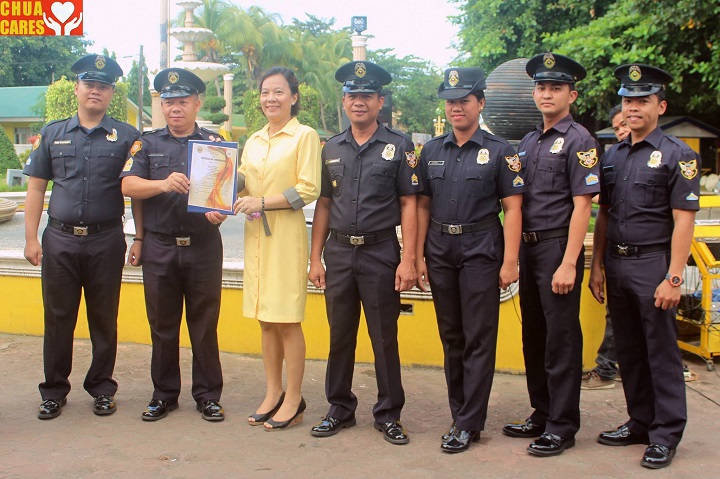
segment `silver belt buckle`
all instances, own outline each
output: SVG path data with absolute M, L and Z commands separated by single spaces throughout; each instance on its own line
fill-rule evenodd
M 191 238 L 189 237 L 176 237 L 176 246 L 183 247 L 192 245 L 191 244 Z
M 532 232 L 528 233 L 524 232 L 522 234 L 524 242 L 538 242 L 536 232 Z
M 462 234 L 462 225 L 447 225 L 448 231 L 449 234 L 454 235 Z
M 350 244 L 357 246 L 360 245 L 364 245 L 364 237 L 362 236 L 350 236 Z
M 87 236 L 88 234 L 88 227 L 86 226 L 83 227 L 79 226 L 73 226 L 73 234 L 77 236 Z
M 626 245 L 617 245 L 617 254 L 623 256 L 629 256 L 629 247 Z

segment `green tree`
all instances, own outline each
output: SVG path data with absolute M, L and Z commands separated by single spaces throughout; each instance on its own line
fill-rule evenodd
M 74 92 L 75 82 L 68 80 L 64 77 L 49 86 L 46 95 L 46 110 L 44 116 L 46 122 L 61 119 L 69 118 L 77 113 L 77 102 Z M 115 92 L 107 113 L 111 116 L 121 121 L 127 121 L 127 93 L 128 89 L 126 84 L 119 82 L 115 86 Z
M 203 102 L 203 106 L 205 110 L 209 111 L 209 113 L 203 115 L 203 119 L 204 119 L 218 125 L 228 120 L 228 115 L 222 112 L 223 108 L 225 107 L 226 103 L 223 97 L 215 96 L 206 96 Z
M 19 162 L 17 154 L 15 152 L 13 144 L 5 132 L 4 128 L 0 127 L 0 174 L 4 174 L 8 168 L 22 168 L 22 164 Z
M 45 36 L 41 37 L 25 36 L 0 36 L 0 87 L 11 86 L 35 86 L 48 85 L 65 74 L 68 78 L 73 75 L 70 70 L 72 64 L 83 55 L 87 54 L 86 49 L 90 42 L 75 36 Z
M 584 25 L 603 15 L 613 0 L 451 0 L 459 4 L 460 14 L 452 19 L 454 23 L 460 26 L 458 49 L 465 65 L 482 67 L 487 73 L 504 62 L 520 57 L 530 57 L 541 52 L 543 34 L 565 31 L 579 25 Z
M 299 84 L 300 101 L 301 107 L 297 118 L 301 123 L 311 127 L 317 129 L 318 125 L 319 108 L 318 103 L 318 91 L 304 83 Z M 260 107 L 259 92 L 256 88 L 245 92 L 243 99 L 247 132 L 247 138 L 255 132 L 263 128 L 267 121 Z
M 378 50 L 368 54 L 369 59 L 386 69 L 392 75 L 393 81 L 385 89 L 392 91 L 393 115 L 396 128 L 408 133 L 433 133 L 433 127 L 432 120 L 435 116 L 435 111 L 438 105 L 437 89 L 443 78 L 441 72 L 430 62 L 411 55 L 400 58 L 394 54 L 390 54 L 390 50 Z
M 132 66 L 126 77 L 126 82 L 128 90 L 128 98 L 137 104 L 139 97 L 139 81 L 140 75 L 139 66 L 137 61 L 133 61 Z M 147 69 L 143 73 L 143 105 L 147 106 L 151 105 L 151 97 L 149 87 L 150 86 L 149 79 L 147 75 Z

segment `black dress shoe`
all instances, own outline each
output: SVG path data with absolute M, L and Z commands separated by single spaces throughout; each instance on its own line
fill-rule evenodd
M 675 454 L 676 450 L 656 443 L 651 443 L 645 452 L 641 464 L 642 466 L 654 469 L 658 469 L 666 467 L 670 465 Z
M 445 442 L 452 436 L 454 435 L 457 430 L 456 422 L 454 421 L 453 421 L 447 433 L 443 434 L 441 437 L 442 441 Z
M 60 400 L 52 399 L 43 400 L 39 408 L 38 415 L 38 419 L 49 419 L 57 417 L 61 414 L 62 407 L 66 405 L 68 399 L 64 398 Z
M 535 424 L 529 417 L 524 423 L 511 423 L 504 426 L 502 430 L 507 436 L 521 438 L 532 438 L 541 436 L 545 429 L 545 425 Z
M 453 435 L 441 444 L 441 448 L 444 452 L 455 453 L 463 452 L 469 448 L 471 442 L 478 442 L 480 439 L 480 431 L 469 431 L 456 429 Z
M 374 427 L 379 431 L 383 432 L 384 439 L 392 444 L 401 445 L 409 443 L 409 437 L 405 429 L 399 421 L 393 421 L 391 422 L 381 423 L 375 422 Z
M 196 407 L 198 411 L 202 412 L 202 417 L 204 420 L 211 421 L 215 422 L 224 420 L 225 417 L 223 408 L 217 400 L 208 400 L 201 403 L 197 403 Z
M 149 421 L 154 421 L 159 420 L 167 416 L 169 412 L 177 409 L 179 403 L 162 400 L 153 399 L 142 414 L 142 420 Z
M 301 400 L 295 414 L 289 419 L 285 421 L 276 421 L 271 418 L 266 421 L 264 425 L 265 431 L 273 431 L 285 429 L 292 426 L 296 425 L 302 422 L 303 416 L 306 409 L 306 404 L 305 400 L 301 396 Z
M 601 432 L 598 436 L 597 441 L 602 444 L 610 446 L 624 446 L 638 444 L 648 444 L 649 440 L 647 435 L 643 435 L 634 433 L 625 425 L 623 425 L 614 430 Z
M 95 415 L 109 415 L 115 413 L 117 410 L 117 406 L 114 397 L 110 395 L 99 395 L 94 398 L 94 404 L 93 411 Z
M 311 435 L 317 437 L 326 437 L 336 435 L 341 429 L 356 426 L 356 420 L 354 416 L 344 420 L 341 420 L 327 415 L 320 423 L 312 427 L 311 431 Z
M 259 413 L 251 414 L 248 418 L 248 424 L 252 426 L 262 425 L 272 417 L 282 405 L 284 401 L 285 396 L 285 392 L 283 392 L 280 397 L 276 405 L 269 411 L 265 413 Z
M 565 439 L 552 433 L 546 432 L 537 439 L 531 443 L 527 449 L 530 454 L 543 457 L 559 455 L 566 449 L 574 447 L 575 443 L 575 439 Z

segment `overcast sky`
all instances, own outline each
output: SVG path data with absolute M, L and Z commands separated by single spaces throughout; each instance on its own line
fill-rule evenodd
M 365 0 L 361 2 L 318 0 L 232 0 L 243 8 L 258 5 L 268 12 L 280 14 L 284 23 L 290 24 L 293 18 L 306 19 L 306 12 L 325 19 L 336 18 L 335 27 L 349 26 L 351 16 L 368 16 L 368 30 L 364 33 L 375 36 L 368 41 L 368 49 L 394 48 L 397 55 L 402 56 L 412 54 L 431 61 L 441 68 L 448 66 L 457 54 L 451 47 L 458 29 L 446 18 L 457 13 L 456 5 L 445 0 L 424 2 L 407 0 Z M 113 2 L 85 0 L 83 20 L 86 37 L 96 43 L 87 50 L 93 53 L 100 53 L 104 47 L 116 53 L 125 72 L 129 71 L 133 59 L 138 59 L 140 43 L 144 46 L 146 61 L 152 71 L 159 66 L 159 23 L 161 4 L 167 0 L 122 0 Z M 170 18 L 175 18 L 181 9 L 171 0 Z M 177 41 L 172 40 L 170 58 L 179 53 Z

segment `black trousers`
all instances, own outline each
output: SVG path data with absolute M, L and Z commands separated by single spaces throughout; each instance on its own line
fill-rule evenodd
M 81 295 L 84 291 L 90 337 L 92 344 L 92 361 L 84 382 L 84 388 L 92 396 L 116 394 L 118 384 L 112 377 L 117 353 L 117 317 L 126 246 L 120 220 L 118 220 L 118 227 L 86 236 L 77 236 L 48 227 L 42 234 L 43 256 L 41 265 L 44 312 L 44 365 L 45 381 L 38 386 L 43 399 L 62 399 L 69 393 L 71 386 L 68 379 L 72 369 L 73 341 Z
M 400 362 L 397 339 L 400 296 L 394 289 L 395 275 L 400 259 L 399 245 L 396 238 L 369 245 L 356 246 L 338 243 L 332 236 L 326 243 L 324 251 L 326 266 L 326 288 L 325 293 L 327 313 L 330 327 L 330 344 L 325 385 L 327 401 L 331 404 L 328 415 L 343 420 L 352 417 L 357 407 L 357 399 L 352 390 L 352 384 L 361 304 L 364 311 L 375 359 L 375 368 L 379 399 L 372 409 L 376 422 L 387 422 L 399 420 L 405 397 L 401 382 Z
M 522 317 L 522 336 L 527 385 L 531 404 L 534 410 L 530 417 L 535 424 L 546 424 L 546 431 L 571 440 L 580 428 L 580 413 L 579 406 L 582 369 L 582 353 L 583 341 L 579 315 L 581 288 L 584 272 L 584 248 L 577 259 L 575 284 L 572 291 L 565 295 L 552 293 L 552 276 L 561 263 L 567 244 L 567 236 L 534 243 L 522 243 L 520 251 L 520 301 Z
M 495 365 L 499 315 L 499 296 L 498 277 L 503 258 L 504 246 L 502 228 L 459 235 L 444 234 L 429 229 L 425 247 L 425 256 L 439 330 L 444 352 L 444 366 L 452 417 L 459 429 L 478 431 L 484 430 Z
M 180 247 L 162 242 L 151 234 L 145 236 L 142 253 L 144 289 L 147 313 L 151 331 L 152 345 L 151 374 L 154 387 L 153 399 L 175 401 L 179 398 L 181 387 L 181 377 L 179 363 L 179 337 L 184 303 L 186 310 L 186 320 L 193 353 L 192 370 L 192 395 L 197 402 L 220 399 L 223 386 L 222 371 L 219 356 L 217 332 L 221 296 L 223 249 L 219 232 L 202 242 L 193 242 L 192 246 Z
M 631 431 L 640 434 L 648 434 L 651 442 L 675 448 L 681 440 L 687 419 L 686 397 L 681 353 L 677 343 L 676 309 L 663 310 L 654 306 L 654 294 L 658 285 L 663 281 L 669 265 L 669 252 L 659 252 L 638 256 L 620 257 L 608 252 L 604 258 L 607 281 L 608 304 L 613 323 L 618 361 L 621 370 L 629 420 L 627 424 Z

